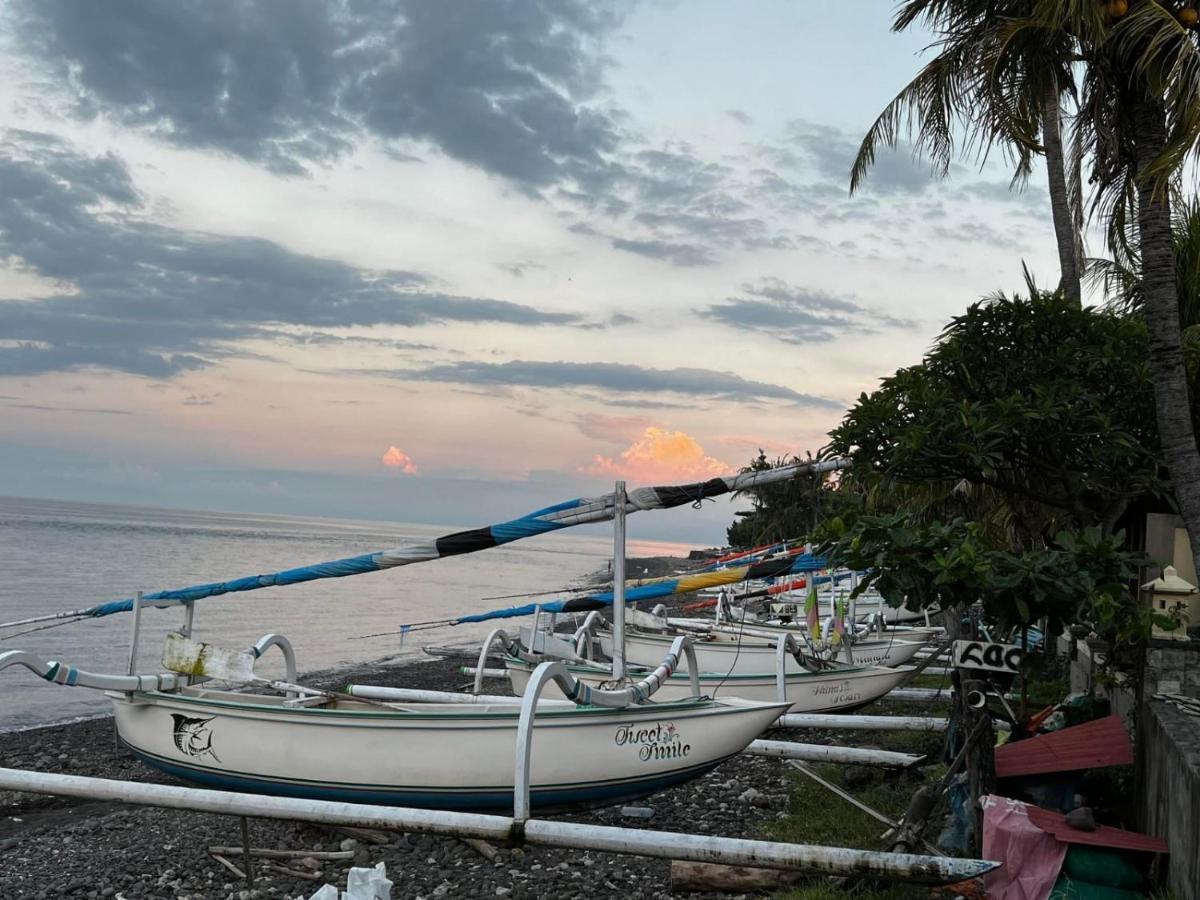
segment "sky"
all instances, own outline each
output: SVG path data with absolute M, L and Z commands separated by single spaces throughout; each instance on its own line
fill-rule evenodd
M 881 154 L 863 189 L 850 196 L 847 176 L 862 133 L 921 64 L 928 33 L 892 34 L 889 0 L 730 3 L 413 0 L 172 0 L 6 0 L 0 16 L 0 495 L 479 526 L 613 486 L 688 482 L 738 470 L 762 448 L 770 457 L 815 452 L 858 395 L 898 368 L 917 362 L 950 316 L 992 291 L 1021 289 L 1023 261 L 1043 284 L 1058 280 L 1043 174 L 1013 192 L 1003 158 L 960 161 L 941 179 L 906 146 Z M 638 536 L 718 544 L 742 499 L 638 518 Z

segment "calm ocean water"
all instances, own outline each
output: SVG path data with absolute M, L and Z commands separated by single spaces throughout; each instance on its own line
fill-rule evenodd
M 163 589 L 266 572 L 388 548 L 408 540 L 427 539 L 456 529 L 444 526 L 168 510 L 0 497 L 0 621 L 9 621 Z M 357 636 L 399 629 L 399 625 L 527 602 L 484 598 L 564 588 L 608 563 L 612 537 L 564 532 L 478 553 L 364 575 L 206 599 L 196 603 L 195 637 L 228 648 L 244 648 L 266 632 L 279 631 L 292 640 L 301 672 L 388 658 L 420 658 L 422 644 L 476 644 L 490 629 L 488 623 L 410 634 L 402 646 L 398 635 L 361 640 Z M 120 614 L 19 636 L 0 642 L 0 650 L 22 649 L 97 672 L 125 672 L 131 615 Z M 95 715 L 106 711 L 109 702 L 98 692 L 49 684 L 20 666 L 0 671 L 0 731 Z M 143 671 L 157 670 L 164 635 L 181 624 L 181 610 L 145 610 L 138 667 Z M 687 545 L 630 540 L 630 556 L 686 554 Z M 263 673 L 283 673 L 274 653 L 263 660 Z

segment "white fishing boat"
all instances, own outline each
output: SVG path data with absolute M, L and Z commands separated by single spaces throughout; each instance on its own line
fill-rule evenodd
M 864 666 L 834 666 L 825 670 L 790 672 L 785 675 L 782 689 L 790 713 L 833 712 L 857 708 L 884 696 L 901 682 L 910 670 Z M 734 697 L 765 702 L 780 700 L 780 683 L 775 673 L 727 674 L 720 672 L 699 672 L 698 677 L 702 694 L 714 697 Z M 536 664 L 509 654 L 505 656 L 505 664 L 514 693 L 520 694 L 525 690 Z M 570 674 L 583 683 L 599 688 L 611 684 L 611 673 L 602 667 L 581 663 L 567 665 Z M 655 696 L 668 700 L 683 699 L 691 691 L 687 673 L 674 673 L 668 677 Z M 629 671 L 636 678 L 642 669 L 635 667 Z M 550 695 L 554 688 L 548 687 L 546 692 Z
M 512 704 L 393 703 L 387 708 L 352 699 L 336 699 L 319 708 L 287 708 L 281 697 L 189 688 L 175 692 L 141 692 L 113 700 L 120 740 L 142 760 L 173 775 L 206 786 L 286 796 L 444 809 L 511 810 L 519 706 Z M 654 703 L 620 709 L 568 706 L 540 710 L 534 720 L 531 765 L 531 802 L 541 808 L 617 802 L 644 796 L 706 772 L 741 751 L 787 707 L 732 699 L 695 701 L 679 695 L 678 702 Z
M 709 620 L 667 619 L 668 624 L 706 642 L 738 644 L 752 647 L 751 652 L 765 642 L 772 644 L 782 634 L 791 634 L 803 641 L 807 633 L 803 627 L 775 625 L 768 623 L 718 624 Z M 884 638 L 856 636 L 851 645 L 854 664 L 893 667 L 907 664 L 940 633 L 940 629 L 918 629 L 913 631 L 897 632 Z M 840 652 L 835 648 L 825 652 L 832 655 Z
M 716 637 L 702 633 L 694 636 L 693 645 L 700 673 L 719 673 L 723 675 L 773 675 L 777 667 L 777 642 L 762 636 L 746 636 L 742 641 L 730 640 L 726 636 Z M 671 643 L 673 635 L 631 630 L 625 635 L 626 657 L 630 662 L 645 666 L 653 665 Z M 875 654 L 886 661 L 892 659 L 908 661 L 925 645 L 917 643 L 902 643 L 896 640 L 891 646 L 877 649 Z M 595 629 L 595 635 L 604 654 L 611 655 L 613 643 L 612 631 L 605 629 Z M 798 674 L 808 671 L 800 660 L 789 654 L 785 658 L 786 674 Z M 852 650 L 855 664 L 869 665 L 859 659 L 858 644 Z M 888 663 L 891 667 L 902 664 L 898 661 Z
M 198 643 L 185 675 L 171 671 L 150 675 L 99 675 L 16 651 L 0 654 L 0 669 L 19 663 L 56 683 L 106 690 L 112 700 L 119 739 L 141 760 L 174 776 L 206 786 L 284 796 L 447 809 L 495 810 L 513 807 L 515 760 L 522 700 L 360 686 L 345 695 L 302 687 L 291 680 L 295 664 L 289 661 L 289 681 L 274 683 L 243 677 L 253 690 L 233 691 L 190 683 L 198 672 L 231 677 L 231 666 L 213 666 L 214 648 Z M 584 702 L 540 702 L 532 718 L 530 796 L 533 807 L 550 808 L 609 803 L 640 797 L 702 774 L 741 751 L 789 706 L 785 703 L 675 696 L 671 702 L 635 704 L 633 691 L 600 692 L 559 680 L 559 696 L 569 693 Z M 649 675 L 640 690 L 648 694 L 665 671 Z M 277 635 L 255 649 L 284 644 Z M 598 705 L 612 702 L 626 694 L 619 709 Z M 419 699 L 379 700 L 378 696 Z

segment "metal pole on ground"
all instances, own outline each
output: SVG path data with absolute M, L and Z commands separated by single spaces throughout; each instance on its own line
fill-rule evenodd
M 859 875 L 910 882 L 937 884 L 953 883 L 981 876 L 1000 865 L 989 861 L 879 852 L 591 825 L 571 822 L 530 819 L 519 829 L 510 817 L 266 796 L 0 768 L 0 790 L 32 792 L 238 816 L 242 815 L 395 831 L 463 836 L 498 841 L 522 837 L 528 844 L 777 869 L 824 875 Z

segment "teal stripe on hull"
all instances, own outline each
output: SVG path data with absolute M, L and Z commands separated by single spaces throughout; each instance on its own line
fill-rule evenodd
M 123 744 L 142 761 L 174 777 L 210 788 L 280 796 L 368 804 L 463 811 L 511 813 L 513 802 L 512 791 L 469 787 L 456 790 L 420 790 L 410 787 L 391 789 L 379 786 L 359 787 L 341 784 L 301 783 L 273 780 L 250 775 L 218 772 L 165 759 L 138 749 L 122 740 Z M 609 805 L 641 798 L 701 776 L 732 757 L 724 757 L 702 765 L 644 778 L 588 785 L 584 784 L 564 785 L 531 791 L 531 806 L 542 812 Z

